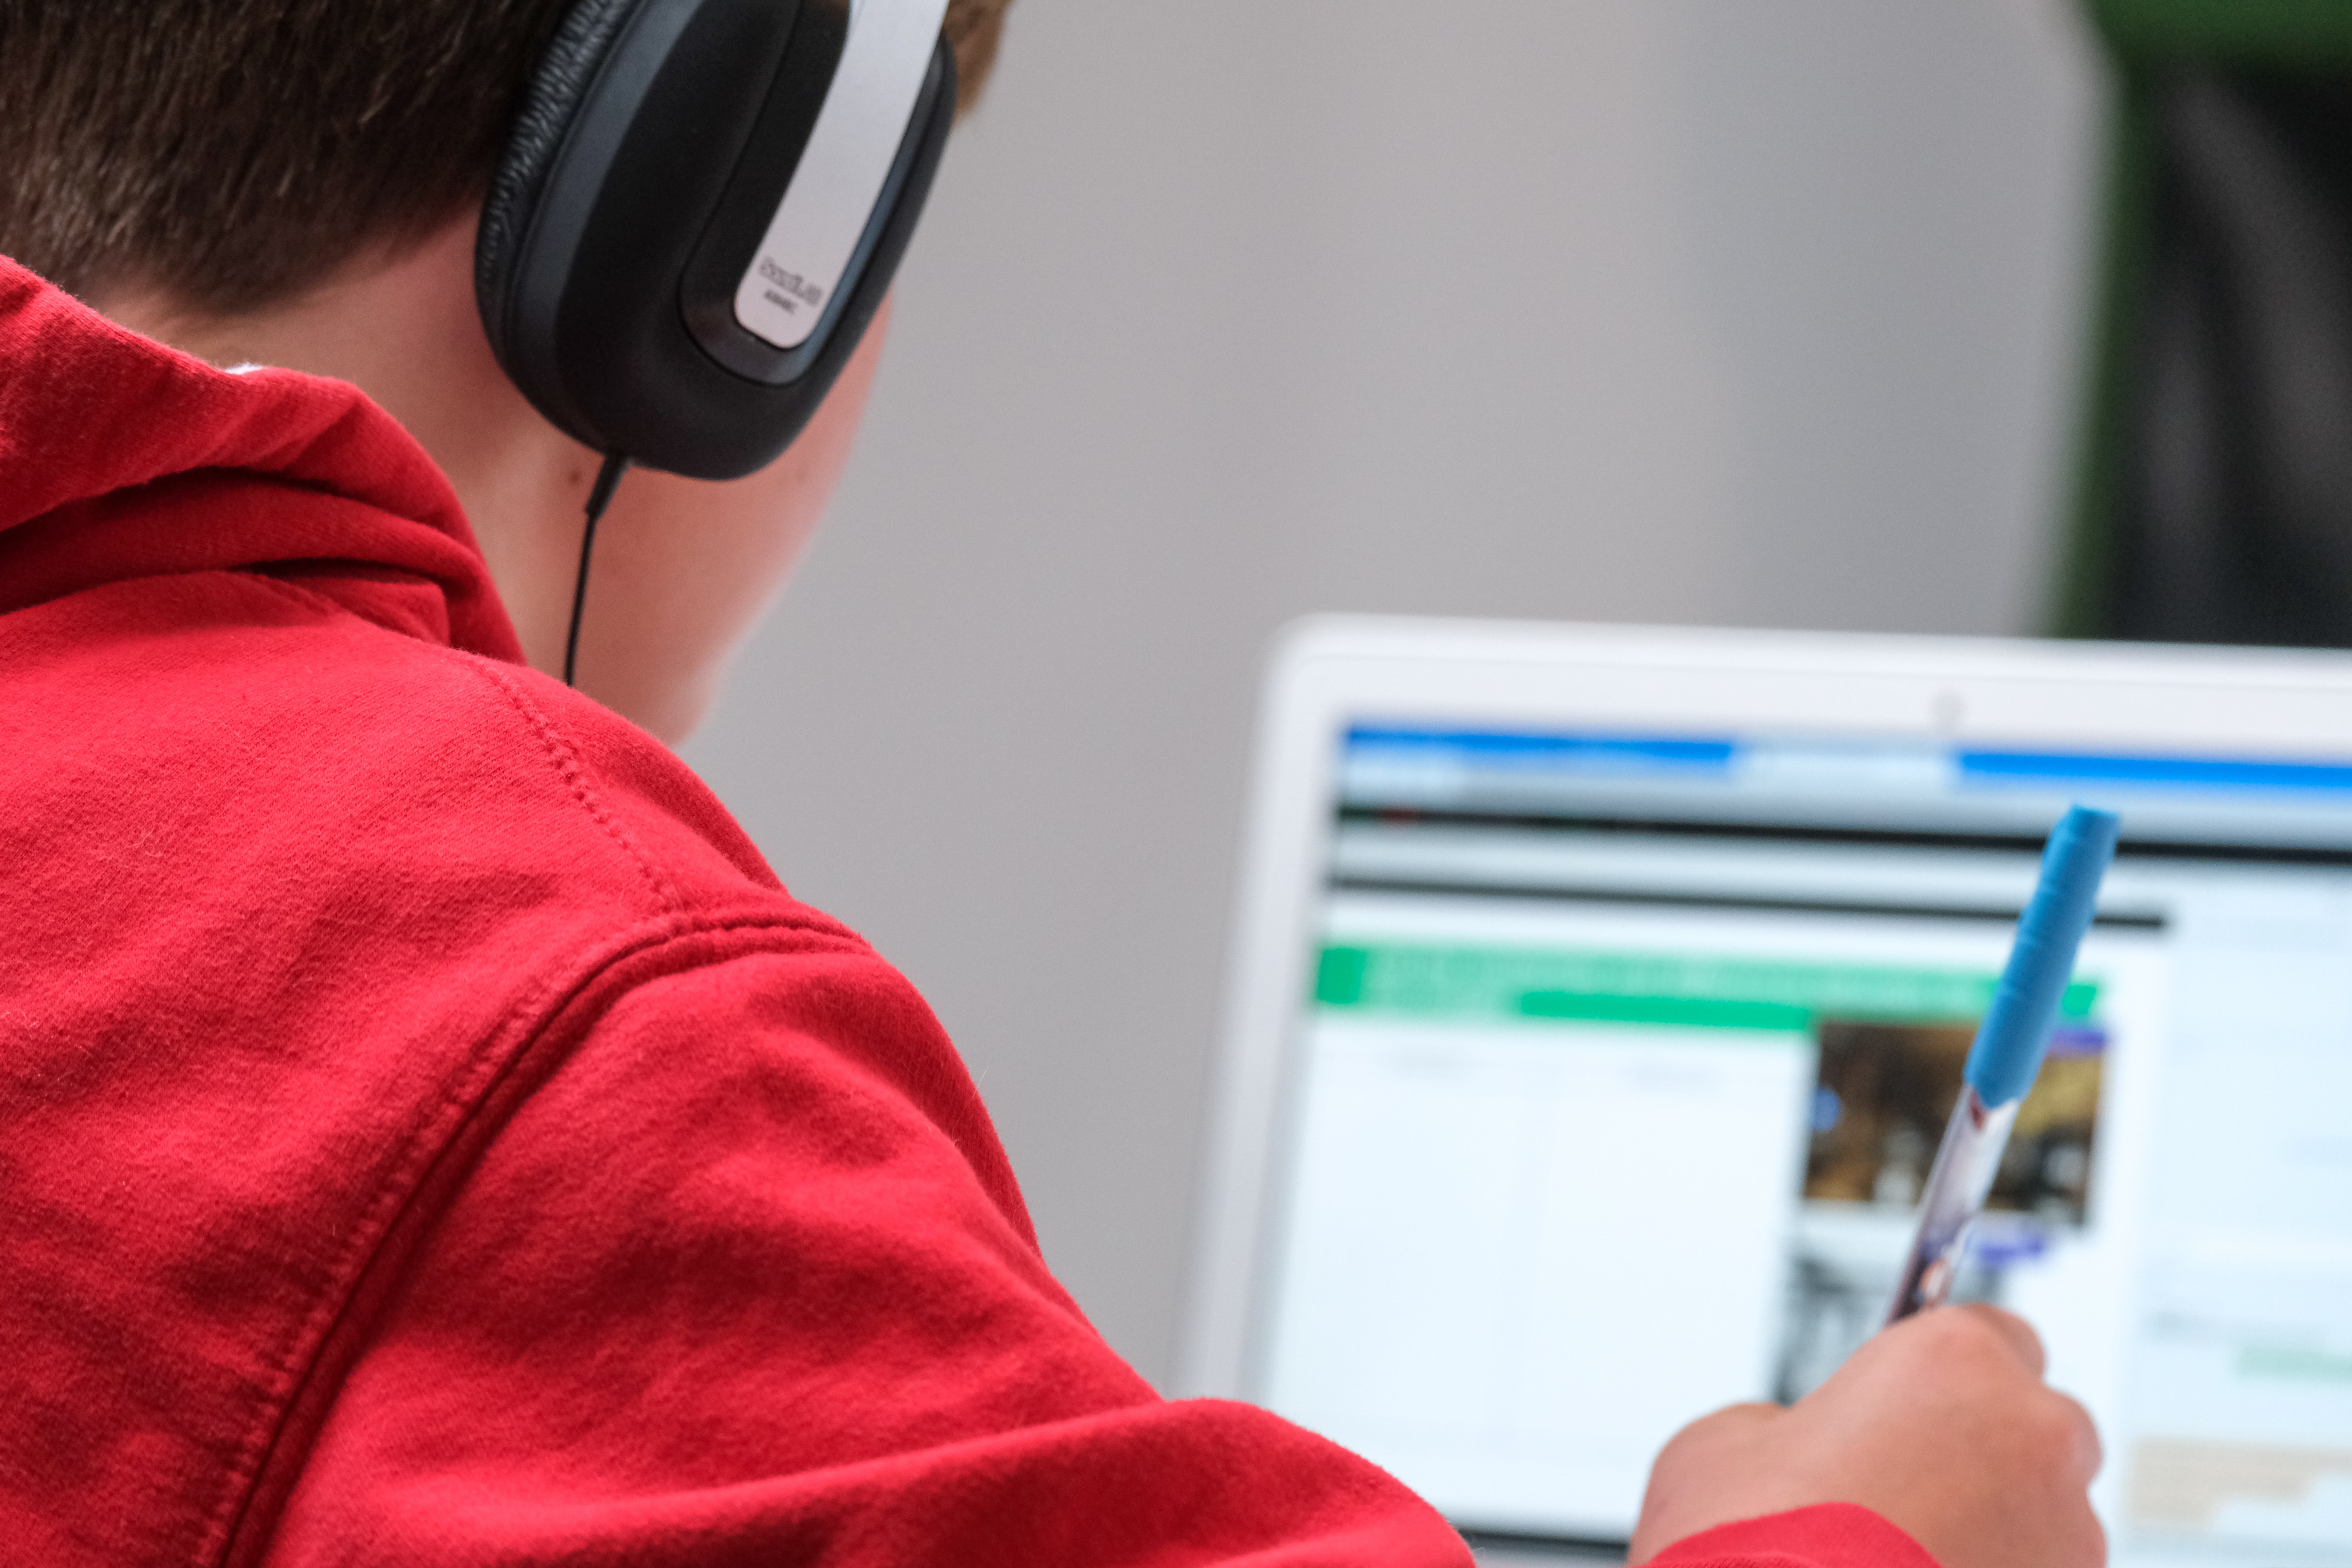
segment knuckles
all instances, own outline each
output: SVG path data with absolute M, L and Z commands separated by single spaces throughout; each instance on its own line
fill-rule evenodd
M 2101 1441 L 2088 1412 L 2079 1402 L 2041 1382 L 2041 1342 L 2021 1320 L 1995 1314 L 1991 1309 L 1969 1308 L 1937 1311 L 1922 1323 L 1920 1352 L 1928 1358 L 1946 1399 L 1975 1405 L 2000 1433 L 2011 1462 L 2037 1477 L 2063 1479 L 2068 1487 L 2086 1487 L 2104 1461 Z
M 2000 1384 L 2013 1382 L 2021 1373 L 2040 1381 L 2041 1347 L 2038 1336 L 2020 1320 L 1995 1313 L 1997 1310 L 1978 1306 L 1936 1310 L 1904 1326 L 1911 1331 L 1914 1352 L 1926 1358 L 1938 1373 Z
M 1675 1434 L 1663 1447 L 1655 1463 L 1656 1471 L 1666 1472 L 1685 1462 L 1698 1459 L 1726 1447 L 1739 1443 L 1760 1424 L 1777 1418 L 1784 1413 L 1779 1407 L 1770 1404 L 1753 1403 L 1730 1405 L 1694 1420 Z
M 2047 1391 L 2034 1414 L 2032 1436 L 2036 1447 L 2052 1455 L 2066 1472 L 2086 1485 L 2103 1466 L 2103 1445 L 2088 1411 L 2075 1399 L 2054 1391 Z

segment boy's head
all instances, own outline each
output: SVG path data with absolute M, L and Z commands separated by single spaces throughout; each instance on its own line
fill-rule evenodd
M 559 659 L 583 500 L 596 458 L 538 416 L 495 364 L 472 301 L 471 240 L 481 201 L 535 59 L 574 0 L 0 0 L 0 250 L 133 327 L 215 362 L 277 364 L 353 380 L 404 424 L 456 482 L 533 664 L 551 669 Z M 644 472 L 625 484 L 605 525 L 582 647 L 582 685 L 667 739 L 684 734 L 709 700 L 726 655 L 794 558 L 845 463 L 882 332 L 879 321 L 817 417 L 778 463 L 747 479 L 714 485 Z M 950 0 L 945 25 L 967 108 L 985 80 L 1010 0 Z
M 532 63 L 574 0 L 0 0 L 0 251 L 84 298 L 161 293 L 193 312 L 239 316 L 284 301 L 321 282 L 370 245 L 422 238 L 483 195 Z M 963 108 L 974 101 L 994 55 L 1008 0 L 951 0 L 945 26 L 957 56 Z

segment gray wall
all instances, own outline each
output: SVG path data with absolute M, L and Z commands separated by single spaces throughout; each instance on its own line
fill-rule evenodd
M 1169 1370 L 1260 656 L 1282 621 L 1318 609 L 1967 632 L 2029 631 L 2040 621 L 2071 413 L 2083 245 L 2096 192 L 2097 72 L 2064 0 L 1019 0 L 992 97 L 961 134 L 900 288 L 895 338 L 856 464 L 821 540 L 689 752 L 797 892 L 856 923 L 917 980 L 961 1044 L 1021 1173 L 1053 1264 L 1113 1342 L 1155 1379 Z

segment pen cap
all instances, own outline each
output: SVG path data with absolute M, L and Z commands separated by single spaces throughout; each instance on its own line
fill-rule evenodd
M 2033 1086 L 2081 942 L 2095 913 L 2096 894 L 2117 842 L 2119 820 L 2114 814 L 2075 805 L 2059 821 L 2047 842 L 2035 890 L 2021 918 L 2012 951 L 1968 1059 L 1964 1078 L 1986 1107 L 1996 1108 L 2021 1099 Z

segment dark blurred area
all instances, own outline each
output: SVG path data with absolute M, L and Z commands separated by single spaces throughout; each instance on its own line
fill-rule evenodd
M 2078 497 L 2076 551 L 2065 629 L 2078 635 L 2139 640 L 2352 647 L 2352 5 L 2326 0 L 2105 0 L 2093 7 L 2123 75 L 2112 182 L 2102 355 Z

